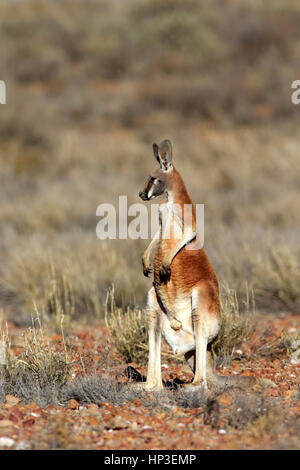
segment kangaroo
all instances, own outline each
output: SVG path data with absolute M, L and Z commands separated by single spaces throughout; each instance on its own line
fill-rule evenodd
M 142 260 L 144 276 L 149 277 L 152 271 L 151 259 L 154 254 L 153 269 L 154 278 L 153 287 L 148 291 L 146 311 L 147 315 L 149 348 L 147 380 L 139 384 L 147 390 L 156 391 L 163 388 L 161 369 L 161 341 L 162 335 L 177 356 L 183 354 L 194 375 L 192 383 L 187 386 L 206 390 L 210 387 L 240 384 L 239 379 L 244 379 L 243 384 L 250 385 L 255 377 L 220 376 L 215 373 L 211 353 L 208 347 L 218 334 L 221 318 L 218 281 L 214 270 L 204 250 L 197 238 L 196 211 L 183 181 L 172 160 L 172 146 L 170 140 L 164 140 L 158 145 L 153 143 L 153 153 L 159 164 L 159 168 L 150 175 L 139 195 L 146 202 L 165 193 L 166 199 L 159 207 L 159 229 L 144 253 Z M 182 216 L 186 207 L 191 208 L 189 220 Z M 178 228 L 182 230 L 178 238 Z

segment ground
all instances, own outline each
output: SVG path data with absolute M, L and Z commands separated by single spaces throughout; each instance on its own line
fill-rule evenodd
M 80 404 L 74 397 L 62 406 L 39 407 L 36 402 L 24 404 L 18 397 L 7 395 L 5 401 L 0 407 L 0 444 L 1 448 L 20 449 L 163 449 L 171 450 L 186 449 L 260 449 L 299 448 L 300 382 L 300 364 L 296 365 L 286 356 L 275 359 L 269 351 L 277 344 L 284 332 L 292 332 L 300 328 L 300 317 L 295 315 L 277 316 L 269 315 L 259 319 L 255 333 L 249 342 L 245 344 L 235 354 L 231 366 L 217 368 L 219 373 L 228 374 L 254 375 L 270 379 L 278 386 L 264 391 L 256 384 L 251 391 L 241 393 L 233 390 L 222 393 L 203 406 L 186 408 L 164 400 L 160 403 L 147 405 L 139 398 L 117 405 L 107 402 Z M 71 381 L 80 375 L 98 374 L 113 377 L 113 381 L 124 382 L 128 380 L 122 373 L 127 366 L 116 353 L 105 327 L 92 328 L 80 326 L 69 333 L 67 341 L 73 341 L 72 358 Z M 162 365 L 164 380 L 172 381 L 177 378 L 188 382 L 191 378 L 191 374 L 185 365 L 170 362 Z M 19 354 L 18 343 L 22 329 L 8 324 L 15 354 Z M 62 337 L 56 334 L 49 338 L 58 348 L 62 347 Z M 144 375 L 147 367 L 130 364 Z M 85 363 L 84 371 L 78 359 L 78 353 Z M 260 415 L 262 405 L 266 411 Z
M 0 444 L 3 448 L 50 449 L 72 448 L 103 449 L 220 449 L 299 448 L 299 365 L 293 364 L 288 335 L 299 341 L 300 283 L 300 211 L 299 106 L 292 103 L 292 83 L 300 77 L 300 3 L 293 0 L 262 2 L 251 0 L 153 0 L 27 1 L 0 0 L 0 80 L 6 82 L 7 100 L 0 108 L 0 334 L 12 345 L 6 369 L 0 365 Z M 229 391 L 205 397 L 168 389 L 164 394 L 147 396 L 133 392 L 123 371 L 130 365 L 145 375 L 145 344 L 147 329 L 141 314 L 152 281 L 143 276 L 141 258 L 151 239 L 98 239 L 96 231 L 100 218 L 97 208 L 110 203 L 119 215 L 119 196 L 127 196 L 128 210 L 138 203 L 150 211 L 150 205 L 142 203 L 138 195 L 150 173 L 158 167 L 151 146 L 166 138 L 172 140 L 174 160 L 194 204 L 205 204 L 205 250 L 215 270 L 221 289 L 222 311 L 226 326 L 218 346 L 218 356 L 233 353 L 232 362 L 219 371 L 225 374 L 253 374 L 271 379 L 278 385 L 267 390 Z M 163 361 L 164 380 L 191 380 L 187 367 L 165 354 Z M 110 330 L 116 329 L 115 342 L 104 325 L 108 295 L 113 289 L 115 317 Z M 251 322 L 240 323 L 239 313 L 252 313 L 252 291 L 254 308 L 261 313 L 254 335 Z M 28 332 L 32 317 L 38 316 L 37 326 L 43 325 L 44 337 L 36 330 Z

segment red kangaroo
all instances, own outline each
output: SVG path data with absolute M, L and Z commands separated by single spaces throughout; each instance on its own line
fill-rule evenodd
M 149 276 L 151 269 L 150 260 L 152 252 L 156 249 L 154 260 L 154 283 L 148 294 L 147 307 L 147 317 L 149 329 L 149 354 L 147 380 L 144 385 L 146 389 L 158 390 L 163 387 L 161 372 L 161 333 L 176 355 L 183 354 L 194 372 L 193 386 L 200 386 L 206 389 L 207 385 L 206 354 L 207 346 L 217 335 L 220 323 L 220 309 L 218 281 L 213 268 L 202 246 L 192 250 L 190 244 L 196 240 L 196 212 L 181 176 L 172 163 L 172 148 L 170 140 L 164 140 L 160 145 L 154 144 L 152 150 L 161 167 L 151 174 L 139 195 L 143 200 L 147 201 L 165 193 L 168 201 L 161 204 L 159 210 L 159 230 L 143 255 L 143 267 L 145 276 Z M 188 221 L 182 216 L 188 206 L 190 210 L 190 216 Z M 176 236 L 178 232 L 178 226 L 181 230 L 181 237 Z
M 217 335 L 220 327 L 220 307 L 218 279 L 202 246 L 190 246 L 196 239 L 196 212 L 181 176 L 172 163 L 172 148 L 170 140 L 164 140 L 159 145 L 153 144 L 153 151 L 160 167 L 151 174 L 139 195 L 143 200 L 147 201 L 166 193 L 167 202 L 163 202 L 159 208 L 159 229 L 143 255 L 143 269 L 145 277 L 151 274 L 151 255 L 155 252 L 153 265 L 154 271 L 153 287 L 148 291 L 147 306 L 147 314 L 149 341 L 149 350 L 147 380 L 139 384 L 147 390 L 159 390 L 163 388 L 161 372 L 161 337 L 162 335 L 177 356 L 183 354 L 194 374 L 193 382 L 187 386 L 206 389 L 210 386 L 242 385 L 247 386 L 255 383 L 255 377 L 222 376 L 215 374 L 211 353 L 207 348 Z M 191 207 L 189 220 L 183 215 L 185 207 Z M 178 232 L 178 227 L 181 228 L 181 237 L 175 236 Z M 265 380 L 265 384 L 275 386 L 272 382 Z

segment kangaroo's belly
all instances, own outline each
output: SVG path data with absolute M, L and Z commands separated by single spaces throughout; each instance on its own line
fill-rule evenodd
M 182 355 L 191 350 L 195 349 L 195 341 L 192 323 L 191 298 L 190 295 L 189 297 L 177 298 L 170 306 L 167 302 L 165 306 L 165 312 L 162 313 L 162 335 L 173 351 L 177 355 Z M 170 327 L 170 321 L 171 315 L 181 322 L 182 326 L 179 330 L 176 331 Z
M 169 318 L 165 317 L 162 331 L 162 335 L 165 340 L 171 348 L 174 354 L 181 355 L 195 349 L 195 340 L 193 332 L 191 328 L 187 327 L 187 325 L 183 324 L 181 330 L 175 331 L 171 328 Z
M 172 349 L 174 353 L 180 355 L 195 349 L 195 335 L 193 330 L 192 317 L 192 294 L 194 288 L 200 280 L 205 280 L 215 275 L 210 265 L 203 249 L 195 251 L 189 251 L 185 248 L 176 255 L 171 265 L 171 275 L 169 279 L 165 281 L 160 278 L 160 269 L 164 255 L 164 251 L 168 252 L 171 246 L 165 246 L 170 242 L 166 241 L 163 246 L 159 246 L 156 253 L 154 264 L 154 287 L 158 301 L 162 310 L 162 335 Z M 181 322 L 182 326 L 179 330 L 174 330 L 170 325 L 171 320 L 175 319 Z M 208 338 L 215 337 L 214 328 L 208 328 Z M 203 321 L 210 324 L 210 320 L 203 317 Z M 203 316 L 207 313 L 203 311 Z

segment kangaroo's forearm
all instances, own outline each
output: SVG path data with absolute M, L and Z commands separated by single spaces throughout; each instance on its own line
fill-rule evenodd
M 149 261 L 151 257 L 153 251 L 156 246 L 157 245 L 160 238 L 160 234 L 161 230 L 159 229 L 150 243 L 146 249 L 143 256 L 143 259 Z
M 184 246 L 195 238 L 196 234 L 197 233 L 192 230 L 188 230 L 184 235 L 182 239 L 178 240 L 178 241 L 173 248 L 164 259 L 164 264 L 169 265 L 170 265 L 177 254 Z
M 149 261 L 151 257 L 152 253 L 158 242 L 158 240 L 154 240 L 154 238 L 151 243 L 149 245 L 145 251 L 143 255 L 143 259 Z

